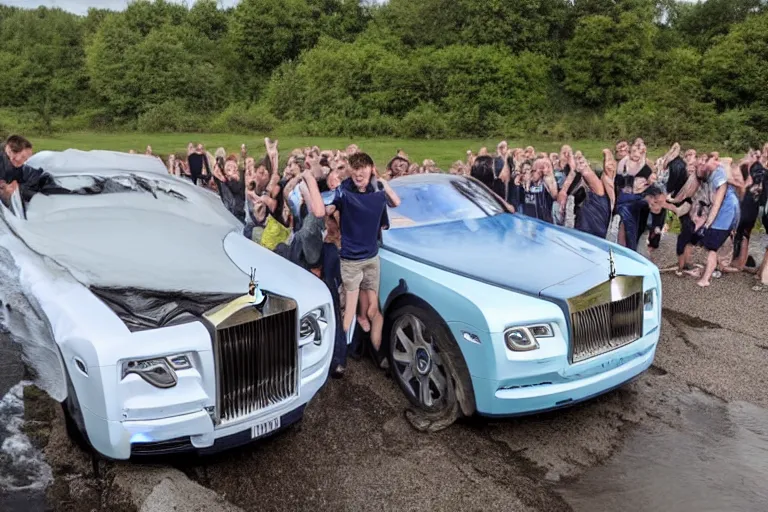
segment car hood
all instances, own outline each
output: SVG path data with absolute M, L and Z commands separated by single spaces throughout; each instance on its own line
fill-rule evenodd
M 262 288 L 280 294 L 295 295 L 296 284 L 303 288 L 314 288 L 316 278 L 283 258 L 241 236 L 242 225 L 233 218 L 230 223 L 219 219 L 191 219 L 170 211 L 119 208 L 78 208 L 63 214 L 32 221 L 19 219 L 4 209 L 4 217 L 15 233 L 30 249 L 63 267 L 79 281 L 88 287 L 127 288 L 202 294 L 244 294 L 248 292 L 249 274 L 253 267 Z
M 390 230 L 383 235 L 383 248 L 445 270 L 518 292 L 561 300 L 577 295 L 608 279 L 610 271 L 609 249 L 613 249 L 616 270 L 619 275 L 648 275 L 649 262 L 639 255 L 609 242 L 571 229 L 562 228 L 517 214 L 503 214 L 497 216 Z

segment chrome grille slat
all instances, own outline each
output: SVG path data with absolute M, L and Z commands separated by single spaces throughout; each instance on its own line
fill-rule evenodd
M 642 336 L 643 320 L 643 308 L 642 291 L 617 301 L 597 305 L 571 314 L 572 329 L 571 352 L 571 359 L 573 363 L 583 361 L 626 345 L 635 341 Z
M 281 402 L 295 395 L 298 387 L 297 313 L 296 308 L 274 313 L 252 320 L 216 330 L 218 385 L 218 417 L 221 422 L 229 422 L 252 414 L 257 411 Z

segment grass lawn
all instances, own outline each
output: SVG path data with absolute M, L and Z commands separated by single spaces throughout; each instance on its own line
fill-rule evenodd
M 156 134 L 131 132 L 118 133 L 75 132 L 51 136 L 31 137 L 36 150 L 62 150 L 72 148 L 84 150 L 103 149 L 128 152 L 131 148 L 142 154 L 147 145 L 151 145 L 155 154 L 165 157 L 171 152 L 185 152 L 188 142 L 202 142 L 211 153 L 218 147 L 224 147 L 229 152 L 238 152 L 242 142 L 247 145 L 251 154 L 261 155 L 264 151 L 263 135 L 208 134 L 190 133 L 171 134 L 167 133 Z M 433 160 L 443 169 L 448 169 L 453 161 L 466 159 L 466 152 L 469 148 L 476 152 L 483 146 L 494 152 L 498 139 L 425 140 L 381 138 L 372 139 L 358 138 L 294 137 L 282 137 L 278 134 L 270 134 L 279 140 L 279 148 L 284 154 L 295 148 L 316 145 L 324 149 L 344 148 L 351 143 L 357 144 L 372 156 L 381 170 L 399 149 L 403 149 L 413 161 Z M 601 166 L 603 148 L 612 148 L 614 142 L 591 140 L 555 141 L 507 139 L 511 148 L 532 145 L 539 151 L 558 152 L 562 144 L 567 142 L 576 150 L 580 150 L 592 161 Z M 662 154 L 667 148 L 650 150 L 653 156 Z

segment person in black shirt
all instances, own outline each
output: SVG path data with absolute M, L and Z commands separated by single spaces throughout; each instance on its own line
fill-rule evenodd
M 24 203 L 28 203 L 37 192 L 68 193 L 69 191 L 57 185 L 51 176 L 42 170 L 29 167 L 26 163 L 33 153 L 32 144 L 26 138 L 16 135 L 11 135 L 5 142 L 0 153 L 0 198 L 6 204 L 10 204 L 11 197 L 18 190 Z
M 219 176 L 214 176 L 220 196 L 226 208 L 239 220 L 244 223 L 246 219 L 245 200 L 245 183 L 240 177 L 237 160 L 237 156 L 235 154 L 228 156 L 224 164 L 223 175 Z
M 509 149 L 506 141 L 502 141 L 497 147 L 497 155 L 493 159 L 493 163 L 494 181 L 490 187 L 496 195 L 503 199 L 517 209 L 520 205 L 522 201 L 519 191 L 516 187 L 514 180 L 517 170 L 516 160 L 512 150 Z M 514 150 L 520 153 L 521 155 L 521 150 Z
M 478 156 L 474 162 L 471 171 L 471 176 L 490 188 L 493 188 L 495 179 L 493 167 L 493 159 L 489 156 Z
M 197 185 L 200 179 L 205 176 L 206 181 L 211 178 L 211 171 L 209 163 L 202 144 L 198 144 L 194 152 L 189 154 L 188 159 L 188 165 L 191 178 L 194 184 Z M 203 171 L 205 168 L 205 174 Z
M 641 237 L 646 228 L 650 210 L 642 200 L 644 191 L 654 180 L 654 173 L 645 156 L 645 146 L 642 139 L 638 139 L 630 148 L 629 155 L 619 162 L 615 182 L 615 188 L 617 196 L 617 212 L 621 217 L 621 224 L 619 234 L 619 244 L 636 251 Z M 640 204 L 640 208 L 635 207 Z M 661 216 L 661 212 L 657 213 Z
M 664 162 L 668 171 L 668 177 L 666 181 L 666 191 L 674 197 L 683 189 L 689 177 L 688 168 L 688 163 L 679 155 L 680 149 L 679 144 L 675 143 L 665 159 Z M 691 152 L 686 152 L 686 156 L 690 158 Z
M 0 192 L 3 200 L 7 203 L 18 187 L 28 181 L 29 176 L 25 176 L 24 165 L 31 156 L 33 151 L 31 143 L 26 139 L 20 136 L 10 136 L 5 142 L 3 146 L 3 150 L 0 156 Z
M 551 162 L 546 158 L 537 158 L 533 163 L 526 161 L 522 166 L 524 177 L 522 189 L 522 197 L 523 201 L 522 212 L 526 215 L 553 224 L 552 208 L 554 201 L 558 194 L 558 190 Z
M 589 165 L 588 161 L 583 157 L 578 160 L 575 171 L 579 173 L 587 187 L 587 198 L 583 203 L 575 227 L 578 230 L 600 238 L 606 238 L 611 218 L 612 209 L 615 198 L 613 187 L 613 180 L 617 165 L 609 149 L 604 149 L 603 175 L 599 178 Z
M 582 204 L 587 200 L 587 188 L 580 173 L 576 170 L 576 160 L 583 157 L 579 151 L 575 155 L 570 146 L 564 145 L 561 150 L 560 162 L 562 165 L 562 172 L 565 176 L 565 180 L 558 194 L 557 201 L 560 207 L 560 220 L 565 224 L 567 216 L 566 214 L 567 198 L 572 195 L 574 199 L 573 215 L 574 219 L 574 225 L 569 227 L 575 227 L 581 223 L 580 217 Z
M 753 155 L 739 166 L 746 185 L 745 193 L 741 203 L 741 212 L 739 222 L 734 239 L 734 260 L 731 266 L 742 271 L 746 265 L 749 255 L 749 244 L 752 232 L 757 222 L 762 199 L 765 193 L 766 181 L 765 183 L 766 170 L 758 159 Z

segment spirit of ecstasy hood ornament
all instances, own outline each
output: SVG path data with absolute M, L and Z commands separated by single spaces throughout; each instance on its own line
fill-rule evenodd
M 613 249 L 609 247 L 609 261 L 610 267 L 609 276 L 609 280 L 613 280 L 616 276 L 616 272 L 614 256 Z
M 258 281 L 256 279 L 256 268 L 251 268 L 250 272 L 250 276 L 249 289 L 248 294 L 252 296 L 252 302 L 256 305 L 262 305 L 265 301 L 266 298 L 261 291 L 259 287 Z

